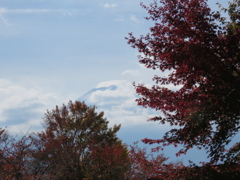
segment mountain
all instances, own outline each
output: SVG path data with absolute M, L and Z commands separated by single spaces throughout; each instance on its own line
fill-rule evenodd
M 111 85 L 107 87 L 103 87 L 95 88 L 89 91 L 79 98 L 76 100 L 80 101 L 84 101 L 88 100 L 89 97 L 94 93 L 100 91 L 104 91 L 108 90 L 113 91 L 117 89 L 117 86 L 115 85 Z
M 129 126 L 139 124 L 144 124 L 149 123 L 145 120 L 156 112 L 155 111 L 138 106 L 136 100 L 137 96 L 135 92 L 134 88 L 131 82 L 119 80 L 115 80 L 113 81 L 103 82 L 99 84 L 94 88 L 83 95 L 76 100 L 81 101 L 85 101 L 89 105 L 95 105 L 99 111 L 104 111 L 106 117 L 111 125 L 116 124 L 120 124 L 123 126 Z

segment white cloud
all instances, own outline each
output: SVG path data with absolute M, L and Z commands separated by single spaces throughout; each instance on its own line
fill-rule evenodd
M 42 118 L 44 114 L 48 108 L 53 108 L 58 102 L 59 104 L 57 95 L 50 93 L 44 93 L 41 89 L 35 88 L 27 88 L 18 84 L 12 82 L 6 79 L 0 79 L 0 126 L 4 127 L 7 126 L 9 131 L 12 132 L 21 131 L 25 132 L 31 128 L 32 130 L 41 128 L 41 124 Z
M 61 17 L 68 17 L 77 15 L 79 11 L 78 9 L 40 9 L 36 8 L 28 9 L 16 9 L 0 8 L 0 22 L 1 20 L 4 25 L 12 25 L 8 20 L 6 17 L 8 14 L 37 14 L 52 13 L 56 13 L 60 14 Z
M 32 14 L 49 13 L 60 13 L 66 16 L 71 16 L 76 15 L 79 11 L 79 9 L 55 9 L 41 8 L 43 9 L 36 8 L 26 9 L 28 8 L 18 9 L 1 8 L 0 9 L 0 15 L 7 14 Z
M 110 127 L 115 124 L 120 124 L 124 127 L 139 125 L 148 124 L 147 120 L 151 117 L 155 115 L 161 113 L 154 110 L 145 108 L 138 106 L 136 101 L 137 95 L 131 81 L 123 80 L 113 80 L 111 81 L 107 81 L 99 83 L 96 87 L 97 91 L 93 91 L 85 100 L 86 103 L 92 105 L 96 105 L 98 111 L 104 111 L 106 117 L 110 123 Z M 114 86 L 118 87 L 112 90 L 110 89 L 100 90 L 100 88 Z M 164 126 L 165 128 L 169 126 Z
M 145 23 L 138 18 L 136 17 L 138 16 L 132 15 L 131 16 L 121 17 L 115 18 L 115 21 L 119 22 L 123 22 L 132 23 L 133 22 L 137 24 L 141 24 Z
M 131 18 L 129 19 L 135 23 L 142 23 L 144 22 L 140 20 L 134 15 L 132 15 L 128 18 Z
M 2 21 L 4 25 L 7 25 L 8 26 L 12 24 L 10 23 L 9 22 L 4 16 L 4 12 L 5 13 L 8 11 L 4 8 L 0 8 L 0 21 Z
M 3 24 L 8 26 L 12 25 L 0 12 L 0 20 L 1 22 L 2 20 Z
M 0 8 L 0 14 L 3 14 L 7 12 L 8 11 L 4 8 Z
M 140 74 L 139 70 L 135 69 L 136 70 L 124 70 L 126 71 L 122 72 L 122 75 L 128 75 L 136 77 L 139 75 L 140 75 Z
M 9 13 L 18 14 L 24 14 L 28 13 L 27 14 L 39 13 L 43 13 L 55 11 L 57 10 L 49 9 L 14 9 L 0 8 L 0 14 L 5 14 Z
M 104 8 L 114 8 L 118 6 L 118 5 L 114 3 L 110 4 L 111 3 L 106 3 L 102 5 Z
M 134 87 L 132 83 L 135 82 L 136 84 L 143 83 L 148 87 L 152 87 L 153 84 L 156 84 L 151 80 L 155 75 L 162 76 L 167 76 L 170 72 L 163 72 L 145 68 L 141 63 L 134 69 L 129 69 L 122 72 L 122 77 L 126 80 L 118 80 L 106 81 L 99 83 L 96 87 L 96 89 L 89 94 L 86 99 L 86 103 L 90 103 L 92 105 L 96 105 L 100 111 L 104 111 L 106 116 L 109 121 L 111 125 L 116 124 L 121 124 L 126 127 L 128 126 L 148 124 L 147 120 L 151 117 L 158 115 L 162 112 L 158 111 L 157 113 L 155 110 L 149 108 L 145 108 L 138 106 L 136 100 L 138 96 L 135 91 Z M 173 90 L 179 89 L 180 88 L 173 85 L 164 85 Z M 163 126 L 159 126 L 160 128 L 165 129 L 169 128 L 169 125 L 165 125 Z M 117 87 L 116 89 L 106 88 L 113 86 L 113 85 Z

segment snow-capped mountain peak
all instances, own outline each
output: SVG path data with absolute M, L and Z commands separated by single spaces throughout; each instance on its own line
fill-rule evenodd
M 95 88 L 89 91 L 79 98 L 76 100 L 80 101 L 84 101 L 88 99 L 91 94 L 92 94 L 99 91 L 104 91 L 108 90 L 113 91 L 117 89 L 117 86 L 115 85 L 109 85 L 111 86 L 103 87 Z

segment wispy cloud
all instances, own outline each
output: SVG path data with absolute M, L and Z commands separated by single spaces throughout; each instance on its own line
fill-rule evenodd
M 0 10 L 0 14 L 11 14 L 9 13 L 14 14 L 33 14 L 50 13 L 60 13 L 65 16 L 72 16 L 78 13 L 79 10 L 77 9 L 7 9 L 3 8 L 1 9 Z
M 77 9 L 40 9 L 36 8 L 28 9 L 16 9 L 0 8 L 0 21 L 5 25 L 12 25 L 9 21 L 7 17 L 8 14 L 38 14 L 55 13 L 59 14 L 63 17 L 67 16 L 67 17 L 76 15 L 80 11 Z
M 0 14 L 5 14 L 9 13 L 18 14 L 28 14 L 39 13 L 43 13 L 57 11 L 53 9 L 14 9 L 0 8 Z
M 144 22 L 145 21 L 141 21 L 138 17 L 137 19 L 137 16 L 133 15 L 130 16 L 122 17 L 115 18 L 115 21 L 122 22 L 132 23 L 139 24 L 143 24 Z
M 143 23 L 143 21 L 139 20 L 135 15 L 131 15 L 130 17 L 131 18 L 129 19 L 135 23 Z
M 8 26 L 12 25 L 3 15 L 3 13 L 2 15 L 0 11 L 0 20 L 4 25 Z
M 113 3 L 106 3 L 102 5 L 104 8 L 114 8 L 118 6 L 117 4 Z

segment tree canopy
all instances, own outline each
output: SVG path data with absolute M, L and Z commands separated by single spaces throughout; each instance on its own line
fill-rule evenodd
M 68 104 L 61 107 L 56 106 L 54 110 L 47 112 L 44 119 L 45 130 L 42 132 L 37 134 L 36 142 L 41 142 L 36 144 L 38 147 L 40 143 L 41 150 L 36 153 L 42 156 L 47 156 L 47 158 L 43 159 L 43 163 L 48 166 L 49 175 L 56 179 L 83 179 L 81 178 L 113 179 L 112 176 L 116 176 L 116 179 L 120 179 L 124 177 L 125 169 L 127 168 L 128 158 L 127 149 L 117 137 L 115 133 L 120 129 L 120 125 L 109 128 L 108 125 L 108 121 L 103 117 L 104 113 L 102 112 L 98 113 L 95 111 L 95 107 L 88 106 L 83 102 L 76 101 L 74 104 L 71 100 Z M 110 165 L 111 170 L 107 171 L 106 165 Z M 111 164 L 114 159 L 117 162 Z M 41 159 L 37 159 L 38 163 Z
M 103 180 L 109 179 L 124 180 L 130 161 L 127 146 L 123 144 L 116 134 L 120 128 L 120 125 L 116 125 L 111 128 L 108 127 L 108 121 L 103 117 L 105 113 L 96 111 L 94 106 L 88 106 L 83 102 L 75 101 L 74 104 L 71 100 L 67 105 L 57 106 L 52 111 L 48 111 L 45 115 L 43 124 L 45 128 L 42 132 L 15 136 L 9 134 L 4 129 L 0 129 L 0 179 L 15 179 L 19 180 L 26 179 L 40 179 L 63 180 L 72 179 L 81 180 L 85 178 Z
M 148 6 L 142 4 L 142 7 L 146 9 L 149 15 L 146 19 L 155 22 L 154 26 L 150 28 L 150 32 L 146 35 L 140 37 L 136 37 L 131 33 L 127 39 L 129 44 L 140 52 L 139 61 L 148 68 L 161 71 L 171 71 L 167 76 L 155 76 L 152 80 L 156 83 L 150 89 L 143 84 L 135 85 L 136 91 L 141 97 L 137 100 L 139 105 L 152 108 L 162 112 L 157 116 L 150 119 L 150 120 L 177 126 L 179 128 L 173 128 L 165 134 L 163 138 L 159 139 L 143 139 L 146 144 L 158 143 L 161 147 L 167 145 L 182 145 L 183 147 L 177 155 L 185 153 L 190 149 L 194 147 L 203 148 L 207 151 L 212 163 L 222 162 L 233 163 L 239 163 L 240 142 L 236 143 L 230 150 L 227 147 L 235 135 L 239 132 L 240 125 L 240 0 L 233 0 L 227 9 L 221 8 L 229 13 L 229 17 L 223 17 L 219 11 L 212 11 L 208 5 L 206 0 L 161 0 L 155 1 Z M 171 84 L 178 86 L 177 91 L 167 87 Z

